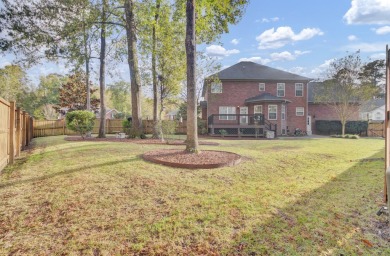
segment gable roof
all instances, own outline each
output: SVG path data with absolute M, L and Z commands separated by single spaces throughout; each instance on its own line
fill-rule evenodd
M 360 109 L 361 112 L 370 112 L 376 109 L 385 105 L 385 99 L 372 99 L 374 100 L 370 100 L 362 104 L 361 108 Z
M 246 61 L 242 61 L 217 73 L 212 76 L 217 75 L 220 80 L 248 80 L 287 81 L 308 81 L 312 79 L 270 67 L 252 62 Z
M 252 97 L 251 97 L 245 100 L 245 103 L 266 102 L 280 102 L 287 103 L 292 102 L 283 98 L 277 97 L 269 93 L 263 93 L 256 96 Z

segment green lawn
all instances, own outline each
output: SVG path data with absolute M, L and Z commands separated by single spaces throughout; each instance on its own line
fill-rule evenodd
M 144 152 L 158 148 L 177 148 L 183 146 L 153 145 L 141 145 L 130 143 L 92 142 L 66 142 L 63 136 L 34 139 L 35 147 L 14 165 L 6 168 L 0 176 L 0 255 L 129 255 L 133 254 L 156 255 L 381 255 L 390 255 L 390 241 L 379 237 L 376 226 L 383 224 L 386 217 L 377 217 L 376 212 L 382 204 L 384 165 L 384 139 L 342 139 L 256 140 L 219 140 L 220 146 L 202 146 L 202 149 L 223 150 L 241 154 L 244 160 L 239 166 L 208 170 L 195 170 L 177 169 L 144 162 L 139 156 Z

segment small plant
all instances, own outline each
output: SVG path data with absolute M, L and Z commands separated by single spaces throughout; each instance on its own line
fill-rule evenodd
M 66 115 L 66 126 L 71 130 L 77 132 L 79 132 L 83 139 L 87 133 L 92 131 L 93 129 L 94 124 L 95 116 L 92 112 L 84 110 L 78 110 L 76 111 L 68 112 Z
M 221 134 L 222 138 L 223 137 L 229 134 L 228 133 L 226 130 L 223 129 L 218 132 Z
M 124 131 L 128 136 L 130 131 L 130 130 L 132 127 L 132 122 L 130 120 L 126 119 L 122 121 L 122 126 Z
M 177 122 L 175 121 L 167 120 L 163 120 L 161 124 L 162 132 L 164 136 L 171 135 L 175 134 L 177 125 Z

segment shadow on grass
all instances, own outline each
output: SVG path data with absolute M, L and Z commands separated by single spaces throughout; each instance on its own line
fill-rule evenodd
M 383 252 L 390 253 L 390 237 L 386 238 L 377 235 L 380 231 L 377 224 L 386 221 L 374 215 L 382 203 L 383 179 L 384 172 L 383 151 L 370 157 L 373 160 L 359 162 L 338 176 L 332 177 L 331 181 L 318 188 L 300 196 L 299 201 L 292 201 L 290 205 L 284 208 L 270 207 L 270 215 L 263 223 L 249 227 L 249 231 L 243 232 L 235 238 L 235 244 L 227 248 L 227 254 L 242 255 L 359 255 L 390 255 Z
M 125 163 L 129 163 L 135 161 L 140 160 L 139 157 L 135 157 L 130 159 L 119 161 L 112 161 L 103 163 L 80 167 L 70 169 L 42 176 L 24 180 L 14 181 L 3 184 L 0 184 L 0 189 L 16 185 L 25 184 L 27 183 L 41 181 L 53 178 L 59 176 L 71 174 L 73 173 L 85 171 L 90 169 L 103 167 L 108 166 L 112 166 L 118 164 Z

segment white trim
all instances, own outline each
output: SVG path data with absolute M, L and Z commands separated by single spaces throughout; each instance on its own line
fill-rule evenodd
M 236 114 L 236 107 L 232 106 L 219 106 L 219 114 L 232 114 Z M 224 120 L 228 121 L 232 120 L 236 120 L 236 116 L 219 116 L 219 120 Z M 221 113 L 221 108 L 226 108 L 226 113 Z M 230 113 L 229 109 L 232 110 L 231 113 Z
M 265 91 L 265 83 L 259 83 L 259 91 Z
M 276 105 L 268 105 L 268 120 L 277 120 L 277 113 L 278 111 L 277 110 L 278 106 Z M 270 117 L 270 109 L 271 107 L 275 107 L 276 111 L 277 112 L 273 112 L 271 113 L 275 113 L 275 119 L 271 118 Z
M 304 87 L 303 83 L 295 83 L 295 97 L 303 97 L 304 93 Z M 301 90 L 299 90 L 303 92 L 302 93 L 301 95 L 297 95 L 297 86 L 300 85 L 301 86 Z
M 277 97 L 285 97 L 285 83 L 277 83 Z M 279 95 L 279 90 L 282 91 L 283 91 L 283 95 Z M 283 87 L 283 89 L 279 89 L 279 87 L 278 89 L 279 85 Z
M 296 116 L 304 116 L 305 114 L 304 107 L 296 107 Z M 299 108 L 301 111 L 298 111 Z M 298 113 L 302 113 L 303 114 L 298 114 Z

